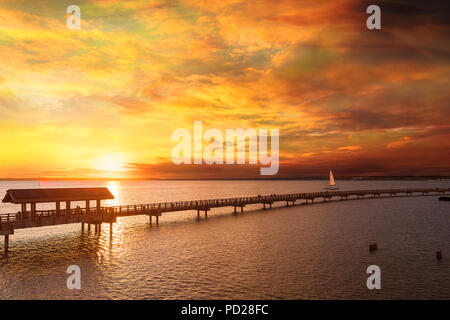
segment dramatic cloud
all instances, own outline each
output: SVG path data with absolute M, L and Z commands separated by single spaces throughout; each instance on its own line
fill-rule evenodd
M 339 175 L 450 175 L 449 79 L 450 73 L 450 3 L 446 1 L 378 0 L 382 15 L 382 30 L 366 30 L 366 8 L 373 2 L 353 0 L 263 0 L 255 1 L 89 0 L 77 1 L 82 13 L 81 30 L 67 30 L 66 25 L 66 8 L 71 2 L 55 0 L 16 1 L 8 0 L 0 4 L 0 152 L 0 177 L 104 177 L 111 176 L 137 178 L 256 178 L 260 169 L 249 166 L 175 166 L 170 162 L 173 129 L 185 128 L 193 132 L 193 120 L 202 120 L 205 128 L 280 128 L 280 168 L 278 178 L 325 175 L 331 167 Z M 106 155 L 119 153 L 124 156 L 100 167 L 91 164 Z M 116 172 L 110 169 L 121 166 L 127 169 Z

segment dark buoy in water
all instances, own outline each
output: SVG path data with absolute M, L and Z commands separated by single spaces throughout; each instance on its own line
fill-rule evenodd
M 440 249 L 436 252 L 436 256 L 438 260 L 442 260 L 442 251 Z
M 375 242 L 371 242 L 369 245 L 369 251 L 376 251 L 377 249 L 377 243 Z

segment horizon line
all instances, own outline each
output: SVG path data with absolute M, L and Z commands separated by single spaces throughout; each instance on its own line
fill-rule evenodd
M 0 181 L 112 181 L 116 180 L 125 181 L 248 181 L 259 180 L 264 181 L 279 180 L 283 181 L 284 180 L 326 180 L 330 177 L 327 175 L 322 176 L 301 176 L 289 178 L 283 177 L 275 177 L 271 178 L 267 177 L 261 178 L 186 178 L 141 178 L 107 177 L 109 178 L 102 177 L 96 178 L 92 177 L 86 178 L 79 178 L 71 177 L 57 178 L 53 177 L 49 178 L 45 177 L 25 178 L 24 177 L 4 178 L 0 177 Z M 404 180 L 434 180 L 443 179 L 445 180 L 450 179 L 450 175 L 418 175 L 414 176 L 410 175 L 381 175 L 379 176 L 335 176 L 335 179 L 344 180 L 379 180 L 383 179 Z

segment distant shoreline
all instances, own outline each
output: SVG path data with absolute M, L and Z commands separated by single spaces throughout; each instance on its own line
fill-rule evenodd
M 0 181 L 305 181 L 328 180 L 329 176 L 305 177 L 283 178 L 241 178 L 219 179 L 163 179 L 141 178 L 63 178 L 0 178 Z M 337 176 L 335 180 L 350 181 L 414 181 L 437 180 L 450 180 L 450 176 L 379 176 L 357 177 L 341 177 Z

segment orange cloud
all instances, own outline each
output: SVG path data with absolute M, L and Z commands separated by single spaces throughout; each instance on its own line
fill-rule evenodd
M 241 168 L 235 172 L 216 167 L 174 168 L 170 167 L 171 132 L 179 127 L 191 130 L 194 120 L 202 120 L 208 128 L 280 128 L 280 177 L 326 173 L 331 166 L 343 174 L 393 174 L 400 173 L 446 174 L 450 171 L 445 150 L 450 139 L 448 79 L 450 72 L 445 44 L 449 33 L 448 4 L 428 1 L 380 1 L 383 14 L 382 30 L 373 33 L 365 28 L 365 9 L 370 2 L 351 0 L 327 1 L 270 0 L 252 1 L 146 1 L 90 0 L 82 2 L 82 29 L 74 32 L 65 28 L 65 11 L 55 2 L 36 0 L 31 3 L 9 1 L 0 3 L 0 108 L 0 177 L 48 175 L 90 177 L 116 174 L 91 165 L 93 161 L 109 154 L 124 154 L 133 171 L 120 173 L 132 177 L 235 177 L 254 173 Z

